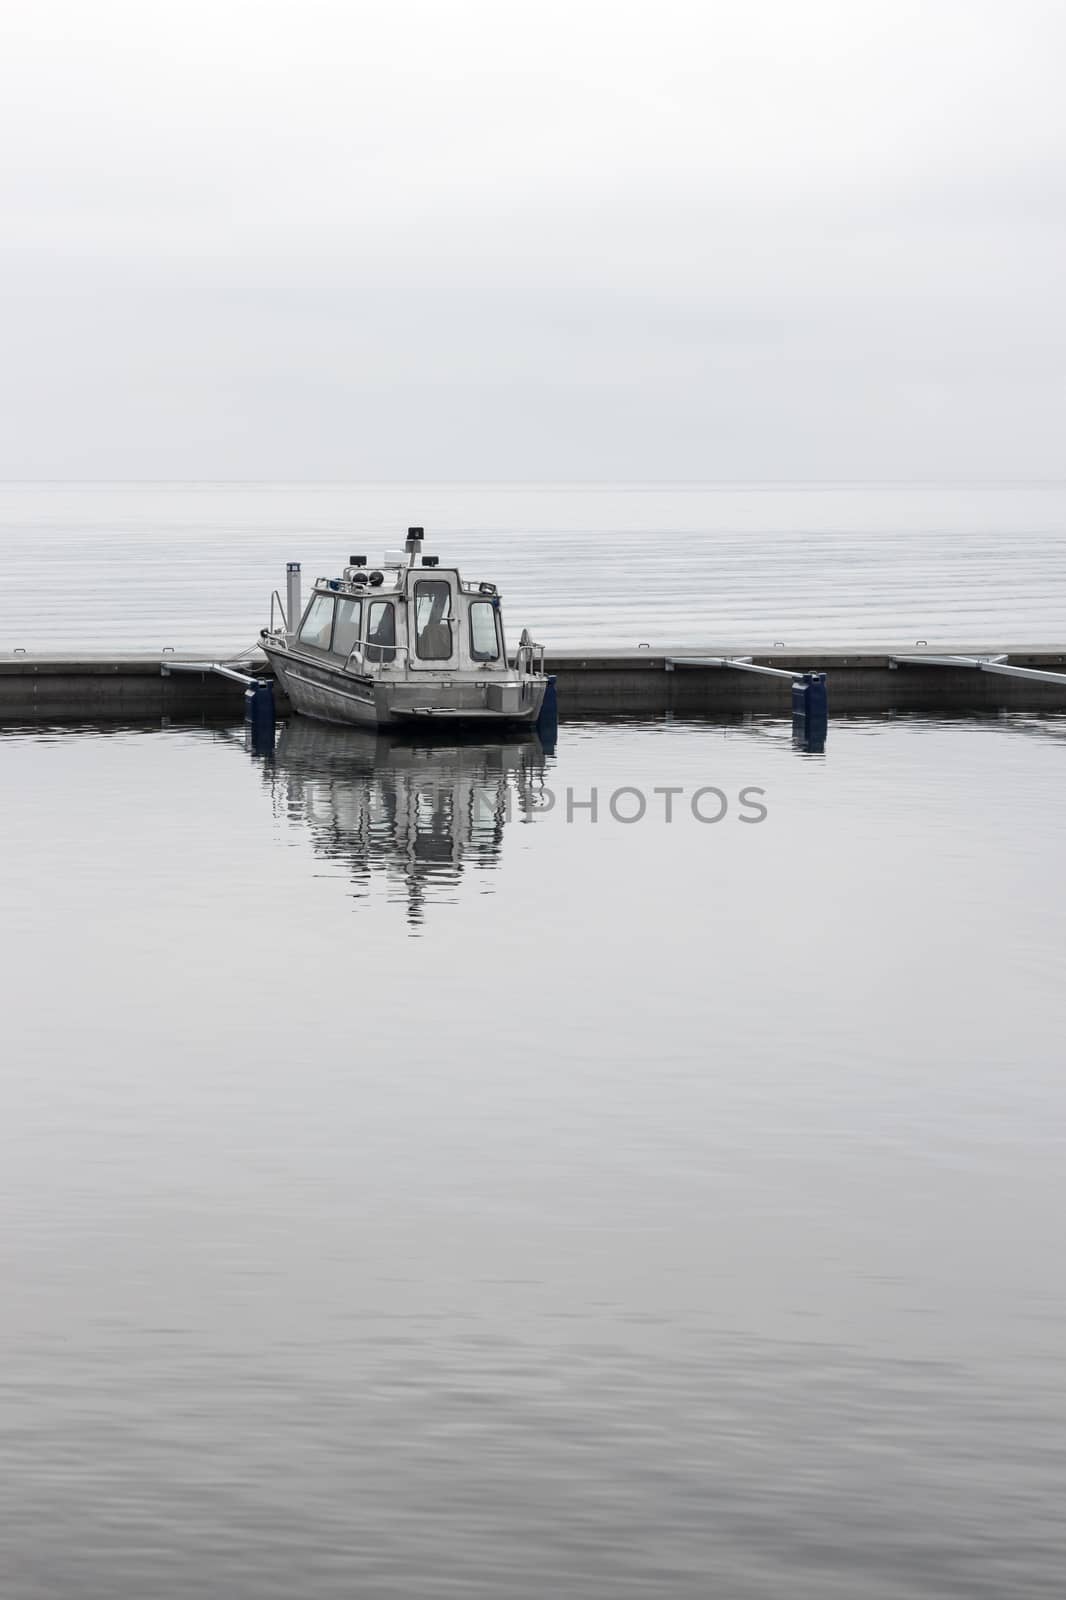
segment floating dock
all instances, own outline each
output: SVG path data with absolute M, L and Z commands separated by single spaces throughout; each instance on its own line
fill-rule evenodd
M 915 711 L 935 714 L 999 709 L 1066 710 L 1066 646 L 1031 646 L 946 644 L 938 640 L 935 645 L 922 643 L 848 649 L 798 648 L 711 644 L 629 649 L 563 649 L 548 653 L 544 669 L 556 676 L 560 715 L 593 717 L 761 713 L 787 715 L 791 707 L 790 678 L 811 673 L 827 674 L 831 712 Z M 243 711 L 243 686 L 209 670 L 168 672 L 167 666 L 205 662 L 205 654 L 65 655 L 24 652 L 0 655 L 0 722 L 240 717 Z M 271 673 L 259 653 L 234 663 L 241 671 L 264 677 Z M 288 710 L 279 692 L 278 713 Z

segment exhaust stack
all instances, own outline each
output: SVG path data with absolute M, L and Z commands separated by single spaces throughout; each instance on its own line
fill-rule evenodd
M 286 615 L 288 627 L 288 638 L 290 645 L 295 640 L 302 614 L 301 571 L 301 563 L 289 561 L 287 566 Z

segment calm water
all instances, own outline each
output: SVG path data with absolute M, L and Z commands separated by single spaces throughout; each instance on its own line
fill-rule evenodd
M 526 624 L 549 645 L 874 643 L 968 645 L 1061 644 L 1066 613 L 1066 486 L 951 488 L 550 485 L 5 485 L 0 485 L 0 650 L 206 649 L 233 654 L 256 641 L 288 559 L 301 559 L 307 576 L 337 572 L 351 552 L 379 560 L 412 522 L 426 525 L 429 549 L 501 585 L 513 634 Z
M 564 725 L 554 756 L 532 745 L 412 748 L 294 721 L 268 761 L 250 755 L 237 728 L 6 731 L 0 738 L 4 1047 L 0 1068 L 4 1304 L 0 1322 L 0 1567 L 4 1600 L 338 1600 L 352 1596 L 809 1597 L 1060 1596 L 1066 1567 L 1066 1284 L 1061 1225 L 1066 1091 L 1062 1069 L 1065 717 L 835 721 L 824 758 L 797 752 L 783 723 Z M 742 821 L 741 790 L 762 789 L 763 822 Z M 655 787 L 678 789 L 667 825 Z

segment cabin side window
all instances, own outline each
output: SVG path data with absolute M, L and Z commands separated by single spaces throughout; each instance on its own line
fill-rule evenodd
M 368 641 L 366 654 L 369 661 L 392 662 L 395 658 L 395 644 L 396 640 L 395 611 L 393 605 L 386 601 L 376 601 L 369 604 L 367 633 Z
M 416 655 L 423 660 L 447 660 L 452 656 L 451 603 L 451 589 L 448 582 L 439 580 L 421 580 L 414 585 Z
M 470 651 L 472 659 L 479 662 L 496 661 L 500 655 L 496 616 L 496 609 L 491 601 L 472 601 L 469 608 L 470 622 Z
M 333 633 L 333 652 L 347 659 L 353 648 L 360 638 L 362 604 L 359 599 L 342 598 L 337 603 L 336 618 Z
M 316 594 L 311 603 L 300 630 L 299 636 L 301 643 L 318 649 L 329 650 L 331 639 L 335 603 L 333 595 Z

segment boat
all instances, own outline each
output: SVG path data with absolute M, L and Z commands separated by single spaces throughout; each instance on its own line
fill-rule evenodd
M 273 593 L 270 626 L 261 631 L 261 645 L 294 712 L 328 722 L 386 728 L 439 725 L 480 727 L 538 723 L 550 680 L 544 672 L 544 649 L 524 630 L 513 657 L 508 656 L 499 593 L 494 582 L 464 582 L 457 568 L 442 566 L 438 557 L 424 554 L 424 528 L 410 527 L 402 554 L 371 569 L 364 555 L 352 555 L 339 577 L 317 577 L 306 607 L 302 607 L 299 563 L 289 563 L 286 605 Z

